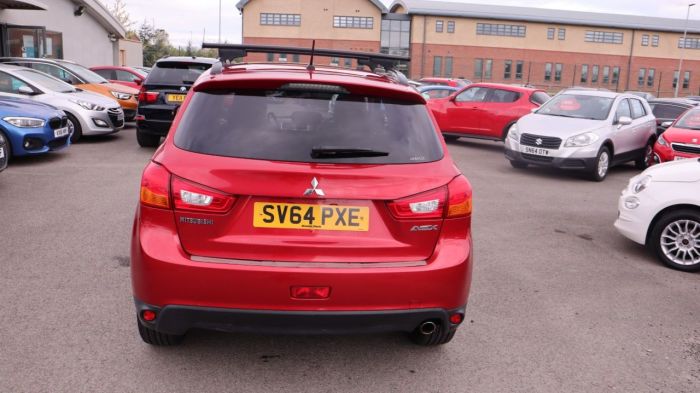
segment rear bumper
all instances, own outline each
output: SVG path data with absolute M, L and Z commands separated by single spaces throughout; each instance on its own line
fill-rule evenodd
M 143 133 L 161 136 L 167 136 L 167 135 L 172 124 L 172 120 L 151 120 L 147 119 L 145 120 L 137 120 L 137 127 L 138 131 Z
M 429 320 L 444 326 L 454 326 L 449 321 L 449 315 L 456 313 L 464 314 L 464 307 L 451 310 L 437 309 L 392 310 L 382 311 L 349 311 L 345 312 L 323 311 L 280 311 L 233 309 L 171 305 L 160 308 L 135 300 L 138 316 L 144 310 L 156 311 L 157 319 L 153 322 L 140 321 L 145 325 L 162 333 L 181 335 L 194 328 L 241 333 L 284 334 L 354 334 L 396 332 L 411 332 L 421 323 Z

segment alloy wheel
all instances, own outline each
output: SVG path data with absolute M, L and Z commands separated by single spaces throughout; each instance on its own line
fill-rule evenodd
M 662 251 L 669 260 L 679 265 L 688 266 L 696 265 L 700 263 L 700 222 L 693 220 L 683 219 L 670 222 L 664 229 L 661 234 L 660 243 Z
M 609 156 L 607 152 L 603 151 L 600 156 L 598 160 L 598 167 L 597 169 L 599 177 L 604 178 L 607 173 L 609 166 Z

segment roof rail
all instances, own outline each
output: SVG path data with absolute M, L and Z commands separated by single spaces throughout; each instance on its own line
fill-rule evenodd
M 328 49 L 308 48 L 276 46 L 262 45 L 237 44 L 202 43 L 202 49 L 218 49 L 219 53 L 219 57 L 223 64 L 233 62 L 234 59 L 244 57 L 249 53 L 282 53 L 296 55 L 320 56 L 331 57 L 352 58 L 357 60 L 358 64 L 368 66 L 373 70 L 381 66 L 383 68 L 388 71 L 396 68 L 400 62 L 406 62 L 410 61 L 410 57 L 370 52 L 359 52 Z

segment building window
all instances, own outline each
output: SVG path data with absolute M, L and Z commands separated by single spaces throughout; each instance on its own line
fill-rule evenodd
M 564 28 L 559 28 L 558 31 L 558 39 L 561 40 L 565 40 L 566 36 L 566 29 Z
M 557 82 L 561 82 L 562 79 L 563 65 L 564 64 L 558 63 L 556 64 L 555 65 L 555 81 Z
M 638 78 L 638 86 L 643 87 L 645 83 L 646 74 L 646 70 L 645 68 L 641 68 L 639 69 Z
M 548 28 L 547 31 L 547 39 L 550 40 L 554 40 L 555 36 L 555 28 Z
M 545 63 L 545 70 L 544 79 L 545 81 L 549 81 L 551 80 L 552 68 L 552 63 Z
M 373 29 L 373 17 L 342 16 L 334 16 L 333 21 L 333 27 L 338 28 L 348 28 L 369 29 Z
M 332 66 L 333 66 L 337 67 L 339 64 L 339 58 L 337 57 L 331 57 L 330 64 Z
M 63 44 L 62 33 L 50 31 L 46 31 L 45 34 L 46 47 L 45 50 L 45 57 L 49 58 L 62 59 L 63 57 Z
M 649 46 L 649 38 L 650 38 L 648 34 L 643 34 L 642 36 L 641 45 L 644 46 Z
M 615 32 L 601 31 L 597 31 L 587 30 L 585 34 L 585 41 L 588 42 L 604 43 L 617 44 L 623 44 L 623 33 Z
M 514 37 L 525 37 L 526 33 L 526 26 L 522 25 L 493 24 L 490 23 L 477 23 L 476 34 L 479 35 L 511 36 Z
M 279 54 L 278 61 L 281 62 L 287 62 L 287 54 Z
M 440 56 L 435 56 L 434 58 L 433 71 L 433 76 L 437 77 L 441 77 L 442 67 L 442 57 Z
M 599 66 L 597 65 L 593 65 L 592 68 L 591 79 L 591 83 L 598 83 L 599 73 Z
M 504 79 L 507 80 L 511 78 L 512 68 L 512 60 L 505 60 L 504 65 Z
M 292 57 L 292 62 L 295 63 L 300 63 L 300 56 L 297 54 L 293 54 Z
M 610 67 L 608 66 L 604 66 L 603 69 L 603 74 L 602 83 L 604 84 L 608 84 L 610 79 Z
M 676 69 L 676 71 L 674 71 L 674 75 L 673 79 L 672 86 L 675 90 L 676 87 L 678 82 L 679 73 Z
M 520 60 L 516 62 L 515 79 L 517 80 L 521 80 L 523 77 L 523 68 L 524 62 Z
M 453 73 L 453 57 L 448 57 L 446 56 L 444 60 L 444 77 L 451 78 Z
M 483 59 L 475 59 L 474 66 L 474 78 L 477 79 L 481 79 L 483 76 Z
M 658 34 L 654 34 L 653 36 L 652 34 L 652 39 L 651 46 L 654 47 L 658 47 L 659 45 L 659 36 Z
M 274 60 L 274 53 L 267 53 L 267 62 L 273 62 Z
M 455 21 L 448 21 L 447 24 L 447 32 L 450 33 L 454 33 L 455 31 Z
M 301 22 L 301 14 L 290 14 L 268 13 L 260 13 L 260 25 L 274 25 L 295 26 L 299 26 Z
M 647 81 L 647 86 L 649 87 L 653 87 L 654 85 L 655 73 L 655 69 L 651 68 L 648 70 Z
M 484 72 L 483 72 L 485 80 L 486 79 L 491 79 L 492 77 L 492 66 L 493 62 L 492 59 L 485 59 L 484 64 Z
M 441 33 L 443 32 L 443 28 L 444 22 L 441 20 L 437 20 L 436 23 L 435 28 L 436 32 Z
M 617 85 L 619 82 L 620 72 L 620 68 L 619 66 L 615 66 L 613 67 L 612 78 L 611 83 Z
M 587 83 L 588 79 L 588 65 L 584 64 L 581 69 L 581 75 L 580 82 L 583 83 Z
M 680 39 L 679 37 L 679 42 L 678 47 L 681 48 L 685 47 L 687 49 L 700 49 L 700 38 L 686 38 L 685 40 L 681 37 Z
M 683 89 L 687 89 L 689 88 L 690 78 L 690 71 L 686 71 L 684 72 Z
M 410 44 L 410 40 L 411 20 L 391 20 L 385 19 L 381 21 L 381 35 L 380 40 L 382 53 L 407 56 Z
M 345 58 L 344 61 L 344 67 L 347 68 L 352 68 L 352 59 L 348 58 Z

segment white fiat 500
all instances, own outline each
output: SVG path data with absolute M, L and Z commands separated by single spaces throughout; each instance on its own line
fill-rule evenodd
M 669 162 L 651 167 L 638 176 L 633 177 L 619 199 L 619 215 L 615 225 L 618 231 L 635 242 L 648 246 L 664 264 L 672 268 L 685 271 L 700 271 L 700 159 L 688 159 L 686 160 Z
M 524 168 L 530 165 L 547 166 L 564 169 L 586 171 L 592 180 L 601 181 L 607 176 L 609 168 L 615 165 L 633 161 L 639 169 L 644 169 L 653 163 L 653 147 L 656 137 L 656 122 L 648 103 L 636 96 L 605 91 L 582 90 L 570 89 L 553 97 L 533 113 L 523 117 L 511 127 L 505 142 L 505 155 L 514 168 Z

